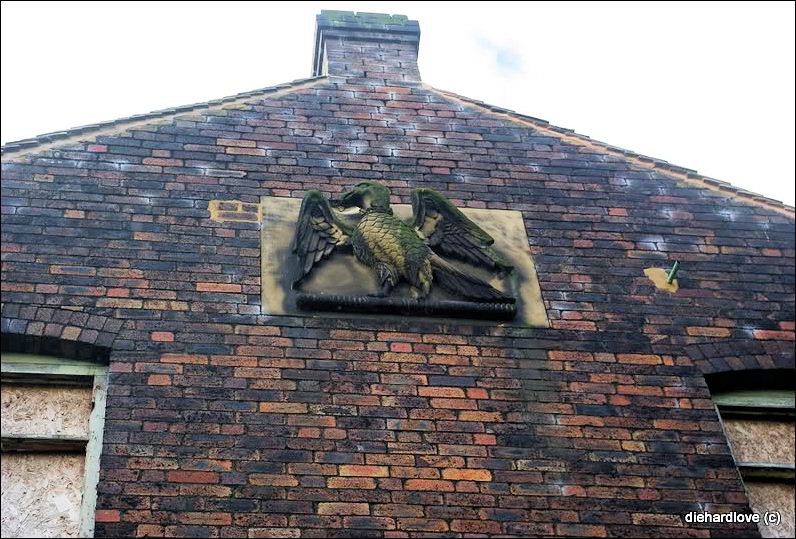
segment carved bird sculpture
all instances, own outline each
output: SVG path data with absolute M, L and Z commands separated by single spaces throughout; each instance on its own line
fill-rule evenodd
M 428 296 L 434 282 L 450 293 L 472 301 L 488 302 L 513 300 L 480 278 L 449 263 L 441 256 L 446 256 L 487 268 L 501 275 L 507 274 L 514 269 L 492 248 L 493 238 L 469 219 L 447 199 L 432 189 L 419 188 L 412 191 L 413 223 L 409 224 L 393 215 L 388 188 L 376 182 L 363 182 L 344 194 L 335 207 L 317 190 L 308 190 L 302 202 L 293 247 L 299 262 L 298 277 L 292 285 L 296 289 L 318 263 L 329 257 L 334 250 L 352 250 L 358 260 L 376 271 L 380 288 L 379 296 L 387 296 L 400 281 L 409 282 L 412 296 L 418 300 Z M 337 212 L 355 206 L 360 209 L 355 223 L 346 222 L 346 217 Z

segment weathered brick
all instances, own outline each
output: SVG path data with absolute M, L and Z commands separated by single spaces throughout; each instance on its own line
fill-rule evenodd
M 458 416 L 461 421 L 490 422 L 503 422 L 503 415 L 499 412 L 483 412 L 461 411 Z
M 237 147 L 226 147 L 226 153 L 229 154 L 238 155 L 261 156 L 266 156 L 266 150 L 261 149 L 257 148 Z
M 439 397 L 462 398 L 466 397 L 463 389 L 454 387 L 450 388 L 440 387 L 421 387 L 417 389 L 420 396 L 433 397 Z
M 171 332 L 159 331 L 155 331 L 151 333 L 151 340 L 159 342 L 174 342 L 174 334 Z
M 256 147 L 256 141 L 252 140 L 234 139 L 219 138 L 216 142 L 219 146 L 247 147 Z
M 300 414 L 308 412 L 307 404 L 301 403 L 266 402 L 262 402 L 260 405 L 260 411 L 269 413 L 292 414 Z
M 203 292 L 219 292 L 240 293 L 242 289 L 241 285 L 237 284 L 223 283 L 217 283 L 201 282 L 196 284 L 196 290 Z
M 776 340 L 793 341 L 796 334 L 794 331 L 785 331 L 763 330 L 754 330 L 753 333 L 755 339 L 764 340 Z
M 220 478 L 219 474 L 215 472 L 193 471 L 173 471 L 168 473 L 168 480 L 177 483 L 218 483 Z
M 318 515 L 368 515 L 370 511 L 369 503 L 354 502 L 356 503 L 336 502 L 322 502 L 318 504 Z
M 450 481 L 419 479 L 407 479 L 404 484 L 404 489 L 409 490 L 431 491 L 440 492 L 452 492 L 454 489 L 453 485 Z
M 203 355 L 179 354 L 171 353 L 167 353 L 162 355 L 160 360 L 165 363 L 190 364 L 207 364 L 208 360 L 207 356 Z
M 99 523 L 112 522 L 119 522 L 121 518 L 119 510 L 105 510 L 99 509 L 95 511 L 95 521 Z
M 376 488 L 376 482 L 374 479 L 367 477 L 329 477 L 326 484 L 328 488 L 337 489 L 372 489 Z
M 250 474 L 248 477 L 249 482 L 254 485 L 261 485 L 279 487 L 293 487 L 298 486 L 299 482 L 294 476 L 290 475 L 260 474 Z
M 688 334 L 693 336 L 714 337 L 729 337 L 731 334 L 730 330 L 726 328 L 706 327 L 692 327 L 686 327 Z
M 489 470 L 471 469 L 461 469 L 449 468 L 442 470 L 442 478 L 449 480 L 483 481 L 492 481 L 492 475 Z
M 389 470 L 387 466 L 364 465 L 341 465 L 339 470 L 340 476 L 367 477 L 387 477 L 389 474 Z

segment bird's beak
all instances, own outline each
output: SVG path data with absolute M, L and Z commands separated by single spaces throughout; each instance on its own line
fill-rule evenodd
M 337 204 L 338 207 L 343 209 L 348 208 L 355 206 L 360 206 L 362 199 L 362 194 L 359 188 L 354 189 L 343 194 L 343 195 Z

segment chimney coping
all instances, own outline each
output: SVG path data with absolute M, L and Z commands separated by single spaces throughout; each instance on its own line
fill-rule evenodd
M 403 32 L 419 33 L 419 23 L 415 20 L 409 20 L 407 16 L 403 15 L 393 15 L 377 13 L 325 10 L 322 10 L 316 18 L 318 28 L 331 27 L 344 27 L 352 29 L 398 31 Z

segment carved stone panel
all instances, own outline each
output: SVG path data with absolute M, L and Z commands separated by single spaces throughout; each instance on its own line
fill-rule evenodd
M 489 271 L 455 260 L 448 261 L 453 265 L 478 277 L 512 299 L 511 313 L 501 313 L 507 306 L 498 304 L 473 305 L 438 287 L 433 287 L 429 295 L 421 303 L 414 299 L 407 283 L 399 283 L 387 297 L 378 297 L 380 286 L 376 273 L 350 253 L 334 252 L 308 274 L 294 290 L 293 283 L 300 271 L 298 259 L 292 248 L 302 201 L 296 198 L 262 197 L 262 296 L 263 314 L 340 316 L 341 311 L 347 316 L 387 314 L 471 319 L 480 318 L 502 319 L 512 325 L 543 327 L 549 326 L 521 212 L 506 210 L 463 208 L 462 213 L 495 239 L 493 248 L 514 267 L 514 271 L 503 278 Z M 392 205 L 393 214 L 406 222 L 412 222 L 412 209 L 409 204 Z

